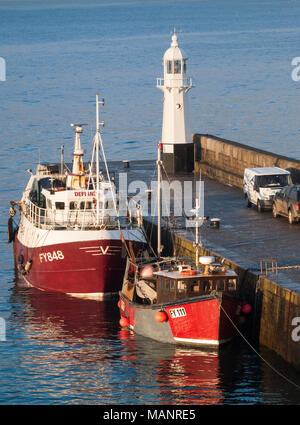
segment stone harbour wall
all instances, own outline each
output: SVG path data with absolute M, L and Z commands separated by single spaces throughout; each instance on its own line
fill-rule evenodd
M 243 177 L 245 168 L 266 167 L 276 166 L 290 171 L 294 183 L 300 183 L 300 161 L 272 153 L 235 142 L 223 139 L 215 136 L 209 135 L 193 134 L 194 150 L 194 172 L 197 173 L 200 171 L 209 177 L 216 180 L 220 181 L 225 184 L 241 188 L 243 187 Z

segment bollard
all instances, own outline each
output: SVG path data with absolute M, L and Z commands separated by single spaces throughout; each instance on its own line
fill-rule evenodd
M 218 218 L 212 218 L 211 221 L 211 227 L 215 229 L 219 229 L 220 225 L 220 219 Z

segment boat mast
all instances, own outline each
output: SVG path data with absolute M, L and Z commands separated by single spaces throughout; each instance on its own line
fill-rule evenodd
M 104 99 L 99 101 L 99 96 L 100 95 L 96 94 L 96 133 L 95 138 L 94 149 L 96 156 L 96 178 L 97 180 L 96 185 L 97 197 L 96 195 L 97 209 L 97 224 L 99 224 L 99 199 L 100 173 L 99 166 L 100 148 L 101 150 L 102 156 L 106 171 L 107 177 L 109 184 L 112 196 L 112 198 L 117 219 L 118 226 L 120 227 L 119 213 L 116 200 L 108 167 L 102 139 L 100 131 L 100 126 L 104 127 L 104 121 L 99 122 L 99 104 L 104 105 Z
M 96 129 L 95 146 L 96 156 L 95 154 L 96 170 L 96 209 L 97 225 L 99 225 L 99 181 L 100 177 L 99 166 L 99 159 L 100 161 L 99 155 L 100 133 L 100 125 L 104 126 L 103 120 L 100 124 L 99 115 L 99 104 L 105 105 L 104 104 L 104 100 L 99 101 L 99 96 L 97 92 L 96 97 Z
M 61 145 L 61 173 L 62 177 L 64 173 L 63 167 L 64 161 L 64 145 Z
M 158 148 L 157 170 L 157 192 L 158 212 L 157 233 L 157 255 L 160 256 L 162 250 L 161 239 L 161 157 L 162 143 L 160 142 L 159 141 Z
M 196 229 L 195 236 L 196 258 L 196 267 L 200 266 L 199 265 L 199 247 L 203 248 L 202 247 L 201 237 L 200 239 L 200 244 L 199 241 L 199 226 L 201 226 L 203 222 L 203 217 L 199 217 L 200 208 L 201 202 L 203 207 L 203 197 L 202 186 L 201 173 L 201 169 L 200 171 L 199 192 L 199 197 L 195 197 L 195 209 L 192 211 L 196 213 L 195 214 Z
M 196 198 L 195 202 L 196 220 L 196 234 L 195 238 L 196 252 L 196 267 L 200 266 L 199 265 L 199 206 L 200 208 L 199 198 Z

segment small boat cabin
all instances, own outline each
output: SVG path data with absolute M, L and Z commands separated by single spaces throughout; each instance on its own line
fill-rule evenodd
M 159 304 L 184 299 L 201 296 L 208 296 L 217 293 L 225 293 L 235 295 L 238 289 L 238 276 L 233 270 L 227 269 L 223 264 L 213 263 L 203 265 L 199 268 L 195 269 L 190 265 L 184 264 L 174 264 L 164 268 L 165 264 L 155 264 L 139 267 L 129 262 L 128 261 L 123 284 L 122 292 L 129 300 L 143 304 Z

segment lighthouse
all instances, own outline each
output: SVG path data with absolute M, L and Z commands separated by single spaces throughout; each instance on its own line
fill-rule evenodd
M 172 173 L 193 171 L 194 165 L 194 147 L 190 131 L 188 92 L 193 87 L 191 78 L 187 77 L 188 59 L 182 50 L 178 47 L 178 38 L 174 30 L 171 44 L 165 53 L 163 57 L 164 78 L 157 78 L 157 86 L 164 93 L 163 104 L 162 139 L 162 158 L 164 166 L 167 172 Z

